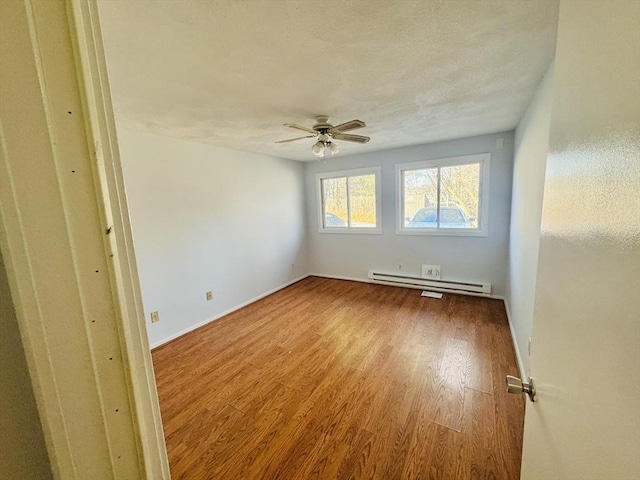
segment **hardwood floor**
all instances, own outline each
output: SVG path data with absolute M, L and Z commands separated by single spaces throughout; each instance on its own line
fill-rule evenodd
M 445 294 L 442 299 L 421 297 L 417 290 L 310 277 L 161 347 L 153 351 L 153 356 L 172 479 L 462 479 L 519 479 L 524 405 L 524 397 L 506 394 L 505 374 L 518 374 L 504 307 L 500 300 Z

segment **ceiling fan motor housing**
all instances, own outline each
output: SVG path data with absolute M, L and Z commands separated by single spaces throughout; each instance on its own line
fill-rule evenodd
M 328 122 L 329 117 L 324 115 L 318 115 L 320 116 L 316 116 L 316 122 L 317 122 L 312 128 L 322 134 L 326 134 L 327 133 L 329 129 L 333 128 L 333 125 L 329 123 Z

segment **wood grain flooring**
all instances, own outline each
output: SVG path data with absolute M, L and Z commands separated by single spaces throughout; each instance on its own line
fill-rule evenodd
M 421 297 L 417 290 L 310 277 L 154 350 L 153 356 L 172 479 L 306 479 L 519 479 L 524 411 L 524 397 L 506 394 L 505 375 L 518 373 L 503 301 L 447 294 L 441 299 Z

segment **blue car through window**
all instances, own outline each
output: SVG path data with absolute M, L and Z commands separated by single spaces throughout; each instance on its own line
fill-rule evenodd
M 440 207 L 440 228 L 472 228 L 470 219 L 465 216 L 460 207 L 455 206 L 453 207 Z M 425 207 L 418 210 L 414 216 L 409 222 L 407 228 L 438 228 L 438 223 L 437 221 L 438 211 L 436 207 Z

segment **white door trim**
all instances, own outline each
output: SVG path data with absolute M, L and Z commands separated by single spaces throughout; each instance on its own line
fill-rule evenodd
M 170 478 L 141 298 L 113 117 L 95 0 L 24 0 L 17 2 L 1 2 L 2 58 L 10 59 L 0 78 L 3 94 L 0 105 L 0 242 L 53 472 L 56 478 L 140 478 L 159 479 Z
M 72 21 L 78 70 L 83 76 L 83 96 L 89 118 L 88 142 L 96 146 L 96 177 L 100 182 L 99 188 L 103 196 L 104 208 L 103 214 L 108 224 L 113 227 L 113 236 L 108 237 L 112 242 L 111 249 L 118 253 L 113 256 L 113 281 L 116 299 L 120 304 L 119 325 L 130 368 L 129 385 L 132 395 L 135 400 L 136 414 L 141 421 L 138 425 L 141 445 L 148 478 L 169 478 L 168 463 L 145 320 L 127 202 L 121 165 L 99 20 L 96 0 L 70 0 L 70 17 Z M 123 323 L 122 318 L 130 319 Z

